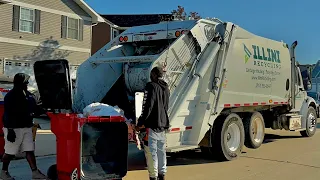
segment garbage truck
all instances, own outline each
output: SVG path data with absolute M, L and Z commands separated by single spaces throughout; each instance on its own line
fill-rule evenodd
M 167 140 L 166 145 L 167 151 L 171 153 L 199 148 L 209 157 L 215 158 L 222 161 L 236 159 L 241 153 L 244 146 L 257 149 L 263 144 L 265 133 L 265 128 L 280 129 L 291 131 L 299 131 L 303 137 L 312 137 L 316 131 L 317 105 L 314 99 L 308 96 L 306 91 L 311 86 L 304 86 L 303 80 L 295 58 L 296 41 L 290 47 L 285 43 L 265 38 L 252 33 L 231 22 L 224 22 L 216 18 L 198 20 L 176 21 L 133 27 L 123 32 L 80 65 L 77 71 L 77 77 L 74 94 L 70 91 L 69 95 L 59 102 L 72 98 L 72 109 L 65 109 L 66 113 L 70 111 L 80 113 L 88 105 L 94 102 L 100 102 L 110 105 L 120 107 L 124 112 L 127 119 L 137 119 L 141 113 L 144 88 L 146 84 L 150 79 L 150 72 L 153 67 L 158 66 L 162 67 L 165 72 L 164 80 L 168 83 L 170 91 L 170 98 L 168 114 L 170 119 L 170 129 L 166 132 Z

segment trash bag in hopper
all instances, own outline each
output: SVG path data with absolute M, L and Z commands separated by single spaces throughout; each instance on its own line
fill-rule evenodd
M 118 107 L 116 105 L 115 107 L 107 105 L 108 104 L 96 103 L 92 103 L 83 109 L 83 114 L 85 117 L 92 116 L 124 116 L 124 114 L 122 110 Z

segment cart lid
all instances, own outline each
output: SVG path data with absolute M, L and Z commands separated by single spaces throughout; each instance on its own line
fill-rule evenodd
M 57 109 L 72 110 L 72 89 L 69 66 L 68 61 L 64 59 L 61 60 L 52 60 L 38 61 L 34 63 L 34 68 L 35 80 L 36 80 L 43 107 L 47 109 L 55 110 Z

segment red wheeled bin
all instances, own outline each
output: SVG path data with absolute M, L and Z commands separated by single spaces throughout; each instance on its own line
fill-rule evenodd
M 5 142 L 4 137 L 3 126 L 3 122 L 2 118 L 3 120 L 4 110 L 4 97 L 7 93 L 8 91 L 9 93 L 9 90 L 4 88 L 0 88 L 0 118 L 1 116 L 0 125 L 0 158 L 1 160 L 4 153 L 4 148 Z M 4 82 L 7 83 L 7 82 L 8 81 Z M 3 82 L 2 80 L 1 82 Z
M 4 147 L 5 143 L 4 139 L 3 124 L 2 117 L 3 119 L 4 109 L 4 105 L 3 101 L 4 100 L 0 101 L 0 115 L 1 119 L 0 124 L 0 158 L 1 160 L 4 153 Z M 2 93 L 1 91 L 0 93 Z
M 126 175 L 127 169 L 128 137 L 128 128 L 123 117 L 119 116 L 109 117 L 98 117 L 78 118 L 76 114 L 59 114 L 47 113 L 51 120 L 51 130 L 56 135 L 57 143 L 57 164 L 49 168 L 48 174 L 50 178 L 62 180 L 95 179 L 120 179 Z
M 121 179 L 126 175 L 127 171 L 128 141 L 128 127 L 125 122 L 125 118 L 121 116 L 95 117 L 90 117 L 84 118 L 75 113 L 62 113 L 65 112 L 72 112 L 72 87 L 69 72 L 68 62 L 65 60 L 48 60 L 46 61 L 39 61 L 34 64 L 35 77 L 42 102 L 43 107 L 49 110 L 47 114 L 51 121 L 51 130 L 56 135 L 57 151 L 57 164 L 51 166 L 48 170 L 48 177 L 53 180 L 57 179 L 62 180 L 96 179 L 94 180 Z

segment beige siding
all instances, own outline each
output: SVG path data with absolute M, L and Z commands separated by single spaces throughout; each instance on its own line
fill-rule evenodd
M 70 13 L 74 13 L 79 15 L 81 16 L 85 16 L 90 17 L 87 13 L 80 8 L 73 0 L 15 0 L 17 1 L 30 4 L 39 6 L 52 9 Z
M 71 63 L 69 64 L 77 65 L 81 64 L 84 61 L 90 57 L 90 53 L 79 52 L 73 51 L 54 49 L 50 48 L 46 48 L 38 46 L 38 47 L 33 46 L 23 45 L 8 43 L 1 43 L 0 41 L 0 59 L 6 58 L 9 59 L 16 60 L 14 59 L 28 60 L 32 60 L 36 61 L 40 60 L 57 59 L 66 59 Z
M 82 48 L 91 49 L 91 22 L 84 21 L 84 30 L 83 41 L 74 40 L 68 39 L 61 39 L 61 15 L 54 14 L 42 11 L 41 13 L 40 30 L 40 34 L 36 34 L 19 32 L 12 31 L 12 20 L 13 6 L 8 4 L 3 4 L 5 5 L 0 5 L 0 18 L 1 16 L 0 22 L 1 26 L 0 27 L 0 33 L 1 31 L 0 37 L 10 38 L 38 42 L 42 42 L 51 37 L 59 42 L 60 45 L 62 45 Z

